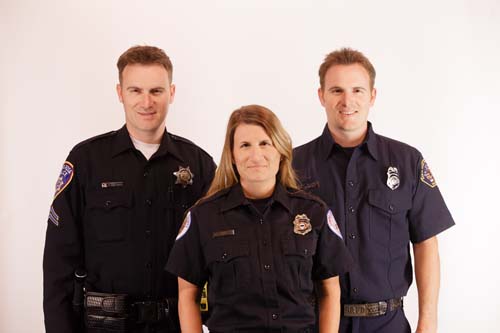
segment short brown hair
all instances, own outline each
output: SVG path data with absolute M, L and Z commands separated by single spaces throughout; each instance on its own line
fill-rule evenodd
M 359 64 L 368 72 L 370 80 L 370 88 L 373 89 L 375 81 L 376 73 L 375 69 L 372 64 L 366 56 L 362 53 L 356 50 L 349 48 L 343 48 L 332 52 L 327 55 L 324 60 L 319 69 L 319 73 L 320 83 L 321 89 L 324 89 L 324 85 L 325 77 L 326 73 L 330 67 L 337 65 L 346 65 Z
M 281 159 L 278 173 L 279 177 L 278 181 L 286 188 L 296 190 L 298 187 L 295 173 L 292 167 L 292 142 L 290 137 L 275 114 L 267 108 L 259 105 L 247 105 L 233 111 L 229 119 L 226 132 L 224 145 L 219 165 L 216 171 L 214 179 L 207 193 L 207 197 L 219 191 L 232 186 L 239 182 L 239 178 L 236 167 L 233 162 L 234 135 L 238 126 L 242 124 L 247 124 L 256 125 L 262 127 L 271 139 L 274 146 L 281 156 Z
M 170 59 L 162 49 L 152 46 L 133 46 L 123 53 L 119 58 L 117 64 L 118 69 L 119 73 L 119 77 L 120 83 L 122 80 L 122 73 L 126 66 L 132 64 L 137 64 L 148 65 L 155 64 L 162 65 L 167 71 L 170 83 L 172 83 L 173 67 Z

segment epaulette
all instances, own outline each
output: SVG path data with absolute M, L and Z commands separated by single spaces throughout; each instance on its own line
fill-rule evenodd
M 114 135 L 117 133 L 116 129 L 115 131 L 111 131 L 106 133 L 95 136 L 85 140 L 79 143 L 73 147 L 73 150 L 79 149 L 80 148 L 86 144 L 96 141 L 100 139 L 109 137 Z
M 289 191 L 289 194 L 293 197 L 295 197 L 308 200 L 313 201 L 320 204 L 321 205 L 326 205 L 323 200 L 319 197 L 315 195 L 310 193 L 303 190 L 296 190 L 294 191 Z
M 208 197 L 200 199 L 195 206 L 197 206 L 209 203 L 214 201 L 223 196 L 224 196 L 230 191 L 231 187 L 224 189 L 217 192 Z
M 197 149 L 198 149 L 211 158 L 212 158 L 211 155 L 202 148 L 190 140 L 180 136 L 167 132 L 170 137 L 172 140 L 188 144 L 188 145 L 192 146 Z

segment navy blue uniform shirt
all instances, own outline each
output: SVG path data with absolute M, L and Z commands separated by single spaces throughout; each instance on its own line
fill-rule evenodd
M 305 192 L 290 193 L 278 184 L 267 207 L 263 214 L 244 196 L 241 186 L 237 184 L 229 189 L 223 190 L 198 204 L 189 211 L 171 253 L 166 269 L 201 288 L 208 279 L 209 306 L 212 312 L 207 324 L 210 331 L 228 332 L 252 329 L 261 332 L 271 329 L 283 329 L 293 332 L 313 326 L 315 322 L 313 288 L 313 280 L 323 280 L 346 272 L 352 260 L 342 241 L 339 231 L 332 216 L 328 217 L 328 210 L 324 203 Z M 304 229 L 304 234 L 296 233 L 294 228 Z M 296 217 L 304 214 L 301 219 Z
M 412 268 L 409 243 L 418 243 L 436 235 L 446 229 L 454 225 L 453 221 L 429 168 L 419 151 L 403 143 L 376 134 L 369 122 L 367 135 L 363 143 L 351 151 L 344 149 L 335 143 L 326 125 L 321 136 L 310 142 L 294 149 L 293 163 L 304 188 L 322 198 L 332 211 L 344 236 L 345 243 L 356 263 L 349 273 L 341 277 L 342 299 L 345 303 L 375 302 L 405 296 L 412 281 Z M 398 169 L 399 187 L 393 190 L 387 184 L 389 166 Z
M 74 272 L 76 268 L 86 268 L 88 276 L 85 283 L 89 291 L 129 294 L 132 301 L 157 300 L 167 297 L 177 297 L 177 279 L 163 270 L 181 223 L 185 210 L 196 202 L 206 191 L 213 177 L 215 165 L 211 157 L 191 142 L 165 131 L 158 150 L 148 161 L 134 146 L 125 126 L 119 130 L 92 138 L 77 145 L 69 154 L 56 186 L 56 194 L 50 212 L 46 235 L 43 267 L 44 275 L 44 309 L 46 332 L 77 332 L 81 326 L 81 317 L 73 317 L 72 306 Z M 181 168 L 189 168 L 194 175 L 192 184 L 177 183 L 177 177 L 173 174 Z M 139 327 L 132 332 L 148 331 Z M 157 332 L 165 332 L 159 324 Z

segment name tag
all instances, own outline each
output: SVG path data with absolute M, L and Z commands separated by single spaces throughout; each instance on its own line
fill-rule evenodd
M 101 184 L 101 188 L 109 188 L 118 187 L 122 187 L 124 186 L 124 182 L 122 181 L 117 181 L 113 182 L 102 182 Z
M 231 229 L 227 230 L 217 231 L 213 233 L 212 238 L 215 238 L 229 236 L 233 236 L 235 235 L 235 231 L 234 229 Z

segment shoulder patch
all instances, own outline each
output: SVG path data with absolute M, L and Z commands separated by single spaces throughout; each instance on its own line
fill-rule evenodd
M 328 210 L 327 215 L 327 222 L 329 229 L 341 239 L 343 239 L 341 232 L 331 210 Z
M 191 212 L 189 211 L 186 215 L 186 216 L 182 224 L 178 234 L 176 238 L 176 241 L 180 239 L 186 234 L 190 227 L 191 221 Z
M 55 186 L 55 192 L 54 199 L 69 185 L 73 177 L 74 171 L 74 167 L 70 162 L 66 161 L 65 161 L 63 165 L 62 169 Z
M 432 188 L 436 187 L 438 185 L 437 184 L 433 175 L 432 174 L 430 169 L 425 159 L 422 159 L 421 164 L 421 171 L 420 180 L 427 185 Z

